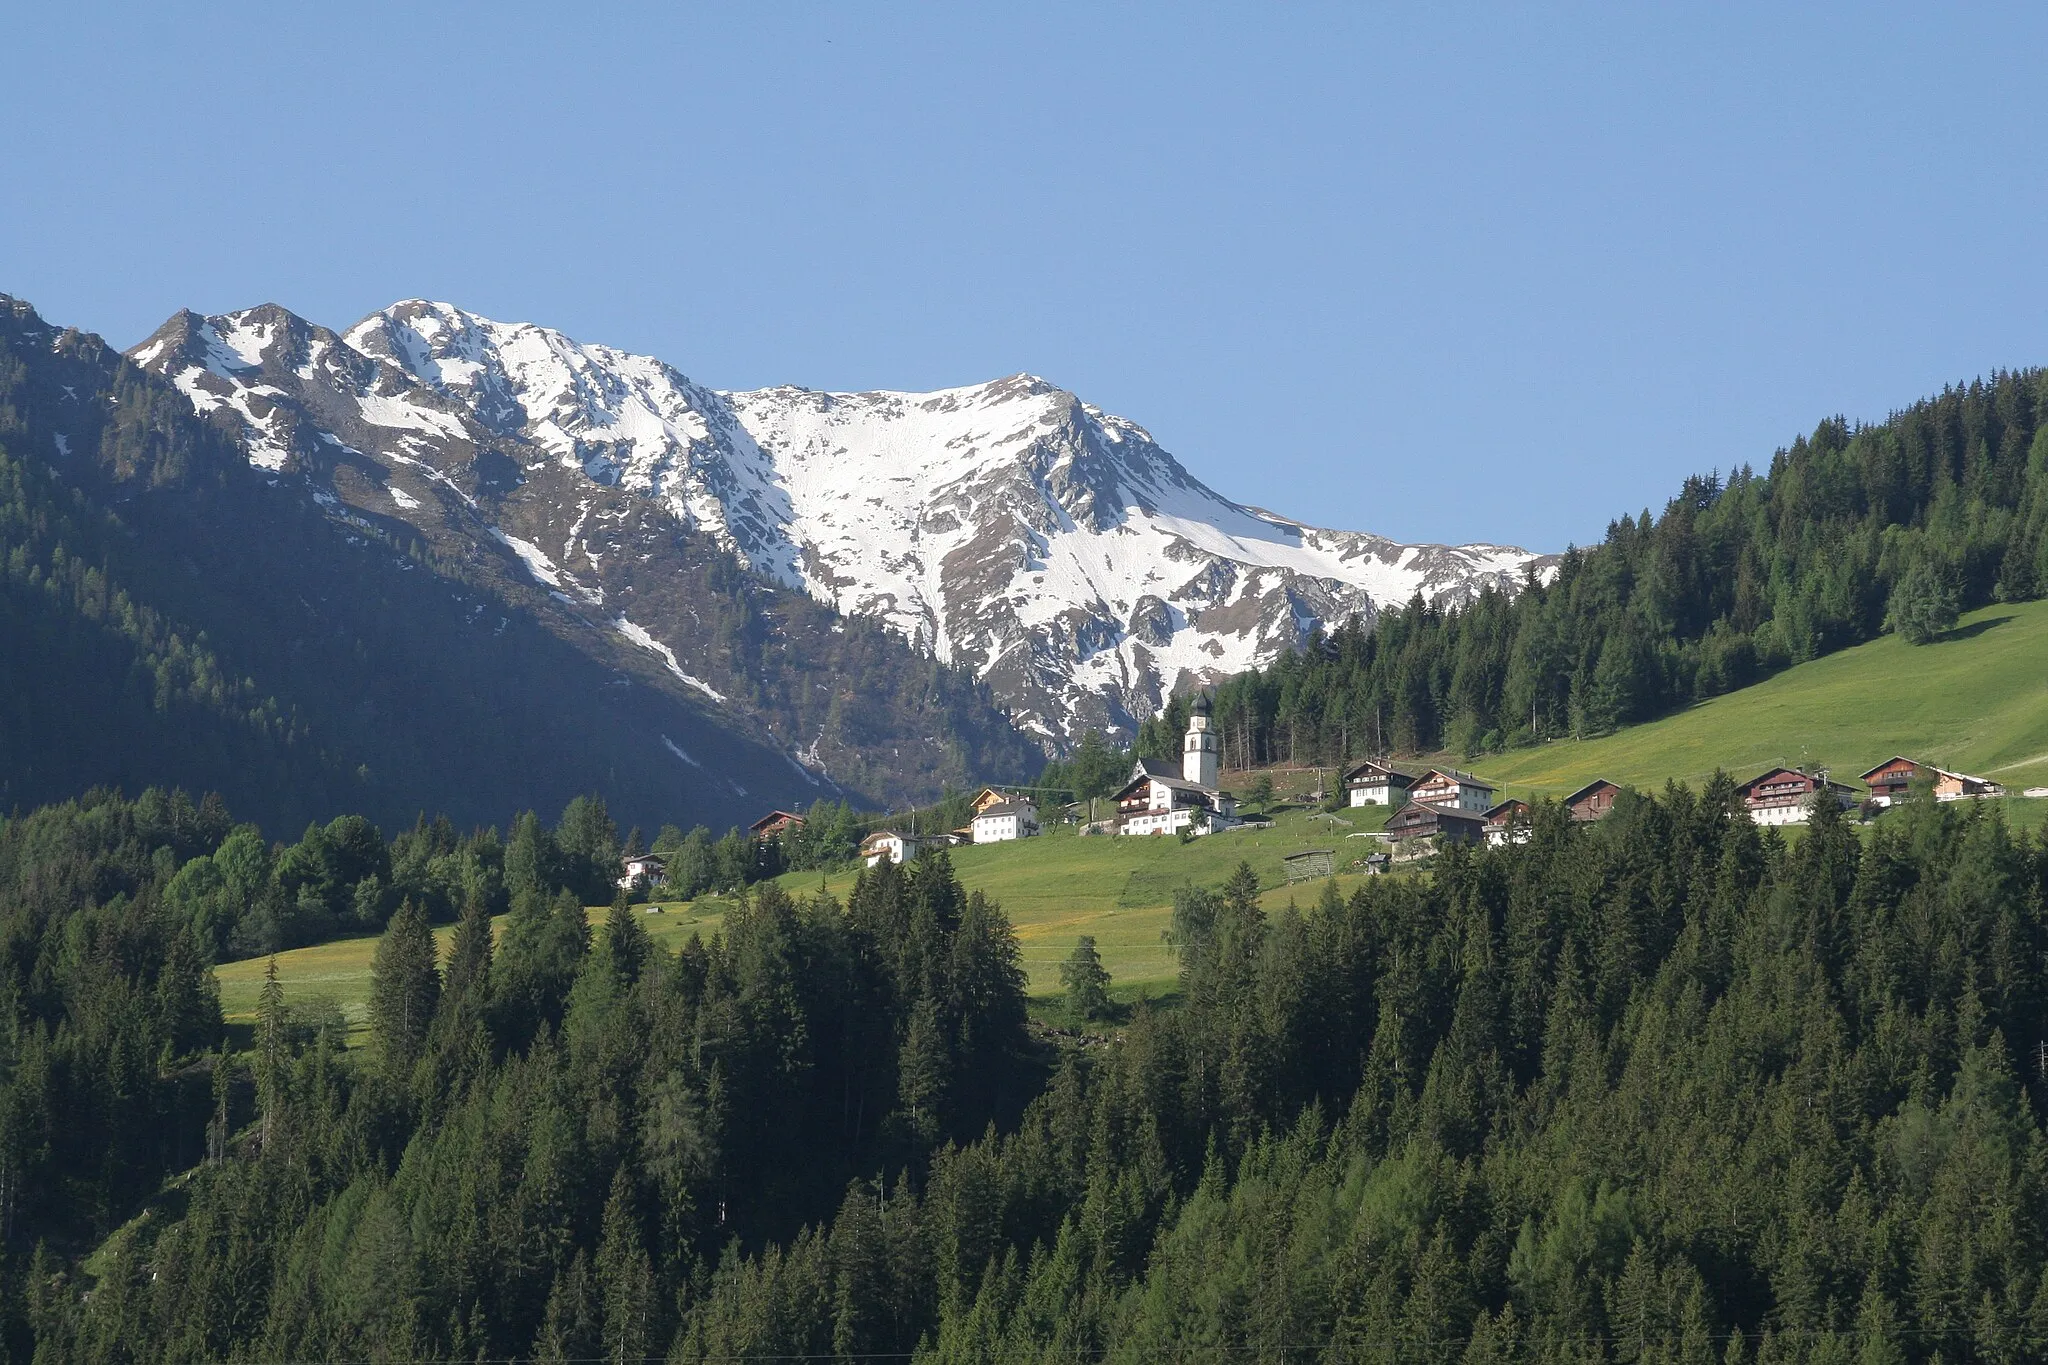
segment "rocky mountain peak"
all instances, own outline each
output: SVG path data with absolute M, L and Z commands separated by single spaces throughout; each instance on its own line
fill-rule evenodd
M 549 519 L 570 528 L 546 571 L 570 598 L 576 563 L 603 560 L 578 489 L 606 488 L 660 510 L 686 534 L 706 536 L 767 578 L 851 614 L 873 617 L 942 660 L 971 668 L 1048 749 L 1060 750 L 1088 727 L 1127 731 L 1174 693 L 1265 662 L 1324 627 L 1421 595 L 1442 605 L 1465 600 L 1488 584 L 1510 587 L 1548 562 L 1511 546 L 1402 545 L 1367 533 L 1321 529 L 1227 499 L 1196 479 L 1142 427 L 1029 372 L 936 392 L 833 393 L 788 386 L 741 392 L 711 391 L 662 360 L 583 342 L 532 323 L 500 323 L 444 303 L 413 299 L 379 310 L 338 336 L 270 307 L 204 319 L 181 313 L 134 353 L 137 360 L 166 372 L 199 408 L 227 407 L 244 419 L 252 460 L 270 467 L 337 448 L 363 459 L 434 470 L 441 479 L 498 460 L 525 495 L 558 502 Z

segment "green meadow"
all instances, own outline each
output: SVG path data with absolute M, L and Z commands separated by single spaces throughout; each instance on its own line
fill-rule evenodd
M 1848 781 L 1896 753 L 1991 778 L 2016 793 L 2027 786 L 2048 785 L 2048 602 L 1993 606 L 1968 614 L 1949 635 L 1917 648 L 1892 635 L 1790 669 L 1758 684 L 1600 739 L 1556 742 L 1459 764 L 1501 785 L 1512 796 L 1557 795 L 1598 777 L 1655 791 L 1671 778 L 1696 785 L 1720 768 L 1741 781 L 1777 764 L 1826 767 L 1837 780 Z
M 1267 908 L 1277 910 L 1294 897 L 1305 903 L 1321 893 L 1321 882 L 1287 885 L 1284 854 L 1313 849 L 1329 849 L 1340 869 L 1379 846 L 1375 840 L 1345 838 L 1383 828 L 1386 812 L 1368 807 L 1328 816 L 1284 808 L 1274 816 L 1274 828 L 1242 830 L 1181 843 L 1176 839 L 1085 837 L 1063 827 L 1031 840 L 950 850 L 954 868 L 967 889 L 982 891 L 1000 904 L 1015 926 L 1032 995 L 1044 1002 L 1059 993 L 1058 968 L 1083 934 L 1094 936 L 1119 998 L 1170 993 L 1177 979 L 1177 958 L 1163 940 L 1174 891 L 1185 884 L 1220 884 L 1243 859 L 1259 874 Z M 288 1002 L 330 1001 L 342 1010 L 354 1042 L 366 1035 L 370 967 L 378 939 L 364 936 L 280 953 L 276 961 Z M 676 951 L 695 933 L 709 940 L 719 929 L 725 906 L 709 896 L 696 902 L 642 907 L 642 921 L 659 944 Z M 268 959 L 249 959 L 216 967 L 224 1012 L 232 1023 L 252 1020 Z M 842 901 L 853 886 L 856 868 L 832 874 L 798 873 L 780 879 L 792 895 L 812 894 L 822 887 Z M 452 925 L 435 931 L 445 956 L 452 937 Z M 1360 877 L 1353 873 L 1335 878 L 1346 892 Z M 595 925 L 609 912 L 602 906 L 588 911 Z
M 1670 778 L 1697 785 L 1720 768 L 1741 780 L 1777 763 L 1824 766 L 1844 781 L 1897 753 L 1999 780 L 2015 795 L 2028 785 L 2048 785 L 2048 602 L 1986 608 L 1968 615 L 1945 638 L 1917 648 L 1891 636 L 1805 664 L 1748 688 L 1601 739 L 1557 742 L 1504 755 L 1456 762 L 1521 797 L 1557 796 L 1599 776 L 1654 792 Z M 1258 873 L 1269 910 L 1319 895 L 1320 884 L 1287 885 L 1284 854 L 1328 848 L 1341 871 L 1377 843 L 1347 836 L 1381 830 L 1387 813 L 1375 807 L 1324 816 L 1286 802 L 1301 799 L 1305 774 L 1276 774 L 1282 805 L 1271 829 L 1243 830 L 1191 841 L 1087 837 L 1059 827 L 1036 839 L 951 850 L 962 883 L 999 901 L 1016 929 L 1033 997 L 1044 1003 L 1058 993 L 1058 969 L 1080 935 L 1093 935 L 1120 998 L 1171 993 L 1177 974 L 1176 957 L 1162 939 L 1175 889 L 1188 884 L 1216 885 L 1243 859 Z M 289 1001 L 332 1000 L 361 1037 L 376 939 L 360 937 L 279 954 L 279 973 Z M 642 917 L 656 940 L 674 951 L 693 934 L 715 935 L 725 906 L 713 897 L 670 904 Z M 224 1009 L 231 1021 L 252 1018 L 266 960 L 256 959 L 217 967 Z M 781 880 L 794 895 L 824 890 L 844 900 L 857 874 L 850 868 L 832 874 L 792 873 Z M 2048 801 L 2005 802 L 2009 818 L 2031 824 L 2048 815 Z M 1356 873 L 1337 877 L 1341 890 L 1356 883 Z M 438 931 L 445 950 L 453 929 Z

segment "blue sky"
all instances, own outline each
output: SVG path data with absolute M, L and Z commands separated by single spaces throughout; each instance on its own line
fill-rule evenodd
M 0 289 L 126 347 L 180 306 L 212 312 L 272 300 L 334 327 L 415 294 L 657 355 L 717 387 L 930 388 L 1031 370 L 1138 421 L 1223 493 L 1305 519 L 1414 539 L 1515 541 L 1546 550 L 1598 538 L 1614 513 L 1661 504 L 1686 472 L 1756 462 L 1830 413 L 1873 420 L 1953 380 L 2048 360 L 2047 9 L 1619 7 L 1114 6 L 605 6 L 596 20 L 524 7 L 13 6 L 0 102 Z

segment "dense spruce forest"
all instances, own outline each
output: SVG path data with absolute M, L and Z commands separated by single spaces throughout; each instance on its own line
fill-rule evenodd
M 1176 999 L 1141 1005 L 1114 1035 L 1059 1036 L 1028 1027 L 1015 941 L 998 905 L 963 891 L 943 857 L 865 873 L 844 904 L 757 885 L 715 942 L 661 951 L 623 903 L 593 935 L 560 855 L 528 860 L 494 945 L 484 897 L 466 886 L 451 955 L 437 967 L 418 902 L 401 902 L 378 951 L 369 1047 L 341 1052 L 333 1026 L 269 990 L 253 1029 L 227 1034 L 175 885 L 224 827 L 216 804 L 157 794 L 39 811 L 0 827 L 0 1360 L 27 1361 L 759 1359 L 1788 1362 L 2018 1362 L 2048 1353 L 2048 846 L 1995 813 L 1914 801 L 1862 835 L 1824 806 L 1796 842 L 1751 825 L 1725 782 L 1625 799 L 1597 826 L 1541 807 L 1527 845 L 1444 853 L 1430 878 L 1380 878 L 1266 915 L 1251 873 L 1178 895 L 1170 933 L 1183 967 Z
M 1867 427 L 1832 419 L 1775 456 L 1766 475 L 1749 470 L 1690 478 L 1660 516 L 1622 517 L 1598 546 L 1566 553 L 1553 580 L 1509 595 L 1489 591 L 1465 608 L 1443 612 L 1417 602 L 1344 627 L 1270 666 L 1227 681 L 1217 689 L 1216 714 L 1226 766 L 1340 762 L 1360 755 L 1452 751 L 1470 756 L 1563 736 L 1590 736 L 1746 685 L 1772 672 L 1895 629 L 1918 640 L 1942 612 L 2048 595 L 2048 371 L 2027 369 L 1953 388 Z

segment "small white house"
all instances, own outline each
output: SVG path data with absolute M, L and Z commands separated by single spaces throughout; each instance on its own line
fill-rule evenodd
M 868 867 L 873 867 L 884 861 L 899 865 L 908 861 L 914 861 L 926 847 L 942 845 L 946 840 L 935 836 L 908 835 L 892 830 L 880 830 L 871 833 L 862 843 L 857 854 Z
M 1374 760 L 1367 760 L 1345 771 L 1343 777 L 1348 805 L 1355 808 L 1369 805 L 1398 806 L 1407 800 L 1409 790 L 1415 781 L 1415 774 Z
M 646 854 L 622 858 L 622 873 L 615 884 L 620 888 L 633 892 L 666 884 L 665 860 L 658 855 Z
M 1014 799 L 993 803 L 978 811 L 971 823 L 973 843 L 977 845 L 1033 837 L 1041 832 L 1036 804 L 1027 799 Z

